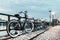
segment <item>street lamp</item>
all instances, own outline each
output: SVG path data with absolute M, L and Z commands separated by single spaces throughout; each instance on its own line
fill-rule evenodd
M 55 12 L 53 10 L 49 10 L 50 14 L 50 22 L 52 22 L 53 18 L 54 20 Z M 51 23 L 50 24 L 51 26 Z

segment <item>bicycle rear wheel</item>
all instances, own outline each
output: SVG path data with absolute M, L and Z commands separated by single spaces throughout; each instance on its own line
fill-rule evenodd
M 6 27 L 8 35 L 12 37 L 18 37 L 16 36 L 20 35 L 20 32 L 22 35 L 21 31 L 22 33 L 22 30 L 20 30 L 20 25 L 18 21 L 16 20 L 12 20 L 8 23 L 8 27 Z

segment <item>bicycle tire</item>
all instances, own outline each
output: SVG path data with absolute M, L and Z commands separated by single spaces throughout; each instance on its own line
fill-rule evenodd
M 15 35 L 12 35 L 10 32 L 11 28 L 10 30 L 10 24 L 13 22 L 17 22 L 17 24 L 20 28 L 20 25 L 18 21 L 14 19 L 12 21 L 11 19 L 9 23 L 8 21 L 8 26 L 6 28 L 8 35 L 14 38 L 15 37 L 19 36 L 20 34 L 19 33 Z M 15 31 L 16 31 L 16 30 L 15 29 Z

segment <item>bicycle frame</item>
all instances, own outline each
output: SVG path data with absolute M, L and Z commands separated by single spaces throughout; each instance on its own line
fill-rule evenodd
M 16 15 L 14 16 L 19 15 L 17 18 L 18 18 L 18 21 L 21 27 L 21 30 L 24 30 L 24 26 L 27 21 L 28 18 L 26 13 L 28 12 L 26 11 L 25 10 L 24 17 L 22 17 L 18 14 L 14 14 Z M 23 26 L 21 23 L 21 19 L 25 19 L 24 20 Z M 22 13 L 21 11 L 20 13 Z

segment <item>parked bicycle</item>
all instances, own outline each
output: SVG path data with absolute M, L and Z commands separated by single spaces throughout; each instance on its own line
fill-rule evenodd
M 38 19 L 34 19 L 34 17 L 28 20 L 32 20 L 32 22 L 34 25 L 34 31 L 38 29 L 42 29 L 44 24 L 43 22 L 42 24 L 42 21 Z
M 31 21 L 27 20 L 29 19 L 27 15 L 27 11 L 23 11 L 25 12 L 19 12 L 20 14 L 15 14 L 14 17 L 15 15 L 18 19 L 19 20 L 13 19 L 9 21 L 11 22 L 8 22 L 8 27 L 6 27 L 8 35 L 12 37 L 17 37 L 17 36 L 22 34 L 24 32 L 22 31 L 29 33 L 33 31 L 34 29 L 34 25 Z M 23 13 L 24 17 L 22 17 L 21 13 L 22 15 Z M 22 22 L 21 19 L 24 19 Z
M 37 19 L 32 19 L 34 20 L 33 24 L 34 22 L 34 28 L 35 30 L 40 29 L 43 27 L 42 22 L 41 20 Z
M 42 21 L 39 19 L 35 19 L 33 18 L 34 30 L 35 30 L 39 29 L 37 30 L 41 29 L 45 29 L 47 27 L 47 23 L 48 22 Z

